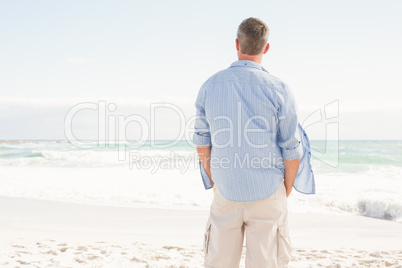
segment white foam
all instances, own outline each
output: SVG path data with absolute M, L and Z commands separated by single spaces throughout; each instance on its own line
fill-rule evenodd
M 31 143 L 17 144 L 16 157 L 0 157 L 1 172 L 0 177 L 0 195 L 32 197 L 44 199 L 99 204 L 108 204 L 124 206 L 189 207 L 209 209 L 213 191 L 205 191 L 198 168 L 198 159 L 194 150 L 179 150 L 172 152 L 168 150 L 130 150 L 142 157 L 155 159 L 159 157 L 169 161 L 167 166 L 155 168 L 153 165 L 145 169 L 136 164 L 139 160 L 135 160 L 131 170 L 128 156 L 125 161 L 119 161 L 117 150 L 92 150 L 72 148 L 70 144 L 40 143 Z M 354 166 L 340 167 L 328 167 L 315 169 L 316 195 L 303 195 L 294 190 L 289 199 L 289 210 L 308 212 L 339 213 L 359 213 L 366 216 L 397 221 L 402 220 L 402 181 L 400 177 L 402 167 L 395 166 L 359 164 Z M 170 164 L 176 161 L 177 155 L 190 160 L 188 168 Z

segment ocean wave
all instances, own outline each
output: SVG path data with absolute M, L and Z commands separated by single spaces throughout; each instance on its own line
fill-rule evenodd
M 27 166 L 66 167 L 84 167 L 125 166 L 136 163 L 141 163 L 146 159 L 155 162 L 161 161 L 176 162 L 178 157 L 184 158 L 188 161 L 196 161 L 196 152 L 186 151 L 151 150 L 128 150 L 121 155 L 117 150 L 89 150 L 85 149 L 77 150 L 53 150 L 44 148 L 39 150 L 29 150 L 12 152 L 10 151 L 5 151 L 0 154 L 0 166 Z
M 374 200 L 366 199 L 364 200 L 360 200 L 357 205 L 360 214 L 370 217 L 388 220 L 397 221 L 401 220 L 402 216 L 402 204 L 398 203 L 394 201 L 380 200 Z
M 64 166 L 56 168 L 37 164 L 23 168 L 10 166 L 2 168 L 0 175 L 1 184 L 0 195 L 34 197 L 52 200 L 113 204 L 127 206 L 142 204 L 144 205 L 188 207 L 201 207 L 207 209 L 209 202 L 207 196 L 210 192 L 204 190 L 198 168 L 190 168 L 184 173 L 174 168 L 160 169 L 154 172 L 150 169 L 131 169 L 127 166 L 108 166 L 96 160 L 93 165 L 99 164 L 99 168 L 87 169 L 88 161 L 83 161 L 83 167 L 76 164 L 72 167 Z M 357 175 L 339 176 L 317 174 L 317 191 L 315 195 L 303 195 L 294 190 L 289 199 L 289 209 L 293 212 L 339 213 L 344 214 L 349 213 L 398 222 L 402 222 L 401 182 L 399 176 L 401 169 L 397 167 L 390 177 L 382 176 L 385 170 L 374 170 Z M 60 159 L 71 158 L 76 158 L 77 163 L 81 161 L 79 154 L 57 154 L 53 155 L 48 152 L 43 156 Z M 37 163 L 49 161 L 42 157 L 23 158 Z M 58 161 L 62 164 L 63 160 Z
M 87 202 L 117 202 L 125 205 L 135 203 L 160 205 L 165 204 L 209 207 L 204 198 L 204 190 L 199 174 L 198 158 L 194 149 L 183 143 L 173 148 L 159 149 L 147 147 L 136 149 L 127 149 L 125 161 L 119 159 L 118 148 L 78 148 L 66 142 L 11 142 L 9 143 L 0 143 L 0 179 L 2 183 L 0 194 L 27 196 L 37 196 L 41 198 L 72 200 L 78 199 Z M 313 159 L 313 167 L 316 177 L 316 194 L 308 196 L 295 192 L 289 200 L 289 207 L 295 211 L 318 212 L 352 213 L 380 219 L 402 222 L 402 181 L 400 177 L 402 173 L 402 142 L 384 142 L 358 141 L 341 143 L 339 165 L 331 166 L 317 159 Z M 186 172 L 181 173 L 181 169 L 168 163 L 175 163 L 177 157 L 183 157 L 191 162 Z M 149 163 L 141 161 L 147 158 L 157 160 L 162 157 L 160 163 L 169 164 L 162 168 L 143 168 Z M 117 177 L 121 178 L 120 182 L 115 181 Z M 135 157 L 130 157 L 129 153 L 133 153 Z M 138 182 L 133 178 L 141 178 Z
M 364 216 L 381 219 L 393 221 L 398 221 L 402 220 L 402 204 L 394 200 L 388 200 L 378 199 L 374 200 L 369 198 L 365 198 L 357 201 L 347 202 L 349 201 L 329 201 L 324 203 L 323 206 L 333 211 L 352 213 L 357 213 Z
M 44 158 L 44 155 L 40 152 L 35 152 L 37 153 L 33 153 L 27 156 L 28 157 L 40 157 Z

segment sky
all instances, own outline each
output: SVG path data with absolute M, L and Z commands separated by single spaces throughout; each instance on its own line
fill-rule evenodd
M 152 130 L 155 139 L 183 138 L 178 132 L 195 112 L 194 102 L 200 86 L 209 77 L 237 60 L 235 47 L 236 29 L 243 19 L 254 16 L 265 21 L 270 29 L 269 41 L 270 49 L 263 59 L 262 66 L 288 84 L 296 98 L 301 122 L 312 139 L 380 140 L 401 139 L 402 126 L 399 119 L 402 115 L 402 83 L 400 77 L 402 70 L 402 32 L 401 1 L 215 1 L 115 1 L 0 1 L 0 140 L 47 139 L 66 139 L 66 125 L 70 125 L 76 139 L 91 139 L 99 135 L 100 124 L 107 120 L 107 133 L 115 133 L 114 127 L 133 139 L 144 137 L 144 121 Z M 81 110 L 72 116 L 71 109 L 83 103 L 97 108 Z M 151 103 L 169 103 L 171 105 L 155 109 L 152 121 Z M 103 103 L 115 109 L 102 110 Z M 130 115 L 135 115 L 128 124 Z

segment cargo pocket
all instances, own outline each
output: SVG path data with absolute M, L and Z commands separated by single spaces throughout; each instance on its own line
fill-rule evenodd
M 209 240 L 210 236 L 211 225 L 213 224 L 209 223 L 206 230 L 204 234 L 204 245 L 203 249 L 205 254 L 208 253 Z
M 283 226 L 279 226 L 278 229 L 278 249 L 277 254 L 279 267 L 287 267 L 287 266 L 290 261 L 292 257 L 292 247 L 290 238 L 289 234 L 289 230 L 288 227 Z

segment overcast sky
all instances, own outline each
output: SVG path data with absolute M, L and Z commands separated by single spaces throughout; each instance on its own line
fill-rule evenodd
M 194 101 L 200 86 L 212 74 L 227 67 L 236 60 L 235 41 L 237 27 L 243 19 L 253 16 L 264 20 L 270 28 L 270 49 L 261 63 L 269 72 L 285 81 L 291 88 L 298 104 L 301 122 L 305 122 L 307 133 L 314 139 L 326 139 L 326 124 L 332 123 L 331 131 L 339 132 L 339 139 L 401 139 L 402 92 L 402 30 L 401 1 L 167 1 L 115 1 L 1 1 L 0 6 L 0 139 L 65 139 L 64 120 L 71 107 L 82 102 L 96 103 L 103 101 L 117 105 L 115 110 L 105 112 L 110 117 L 137 114 L 150 121 L 150 103 L 167 102 L 182 110 L 186 120 L 194 113 Z M 156 114 L 156 138 L 167 139 L 176 137 L 181 118 L 173 108 L 161 108 Z M 74 133 L 80 138 L 90 138 L 97 135 L 98 111 L 86 110 L 77 113 L 73 119 Z M 138 123 L 127 125 L 128 136 L 137 138 Z M 306 120 L 312 113 L 316 118 L 321 111 L 321 119 L 310 119 L 310 127 Z

